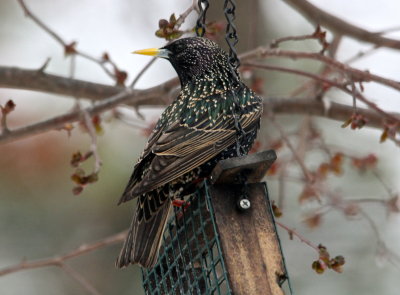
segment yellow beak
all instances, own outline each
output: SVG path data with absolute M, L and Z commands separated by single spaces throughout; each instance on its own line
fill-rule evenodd
M 170 51 L 166 49 L 150 48 L 149 49 L 137 50 L 132 52 L 132 53 L 137 54 L 152 56 L 159 57 L 168 58 L 169 56 Z

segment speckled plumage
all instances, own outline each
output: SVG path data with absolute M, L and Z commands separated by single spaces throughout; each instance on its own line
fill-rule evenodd
M 218 161 L 227 158 L 236 156 L 236 145 L 237 131 L 234 124 L 235 109 L 234 96 L 235 94 L 242 110 L 240 123 L 245 133 L 240 143 L 247 154 L 256 136 L 262 111 L 262 101 L 255 93 L 244 85 L 238 85 L 231 73 L 226 53 L 215 43 L 205 38 L 193 37 L 178 40 L 165 47 L 169 53 L 169 60 L 179 76 L 181 83 L 181 92 L 175 101 L 166 108 L 153 131 L 143 153 L 135 166 L 131 178 L 119 203 L 138 197 L 138 203 L 129 232 L 117 262 L 119 268 L 136 262 L 145 267 L 152 267 L 156 263 L 162 235 L 172 200 L 191 193 L 200 179 L 208 176 Z

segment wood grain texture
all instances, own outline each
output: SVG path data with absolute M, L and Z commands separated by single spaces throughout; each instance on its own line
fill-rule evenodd
M 247 295 L 259 294 L 272 295 L 283 295 L 284 293 L 280 286 L 280 282 L 286 277 L 285 269 L 278 239 L 272 215 L 267 199 L 267 193 L 264 183 L 248 184 L 248 197 L 251 202 L 251 208 L 243 212 L 237 210 L 236 203 L 241 191 L 241 185 L 225 184 L 218 184 L 211 187 L 211 199 L 216 219 L 217 226 L 230 284 L 234 294 Z
M 277 158 L 276 154 L 274 150 L 265 151 L 244 156 L 232 158 L 220 161 L 216 166 L 212 172 L 210 179 L 212 184 L 228 184 L 236 182 L 236 178 L 239 173 L 246 177 L 247 183 L 256 183 L 260 182 L 265 175 L 267 171 Z

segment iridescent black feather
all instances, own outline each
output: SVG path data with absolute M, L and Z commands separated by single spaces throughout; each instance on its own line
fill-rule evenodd
M 162 236 L 170 208 L 172 200 L 191 193 L 198 179 L 208 176 L 218 161 L 227 158 L 236 156 L 236 145 L 237 131 L 235 127 L 235 95 L 242 110 L 240 122 L 245 134 L 240 143 L 246 154 L 249 150 L 256 136 L 262 111 L 262 101 L 255 93 L 244 85 L 238 85 L 231 72 L 226 53 L 215 43 L 205 38 L 193 37 L 178 40 L 164 47 L 169 53 L 168 58 L 178 74 L 181 82 L 181 92 L 175 101 L 166 108 L 151 135 L 143 153 L 135 166 L 134 171 L 119 203 L 138 198 L 138 202 L 129 232 L 116 264 L 121 267 L 136 263 L 148 268 L 156 263 Z

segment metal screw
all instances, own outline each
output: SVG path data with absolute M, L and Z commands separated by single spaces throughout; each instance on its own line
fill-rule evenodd
M 239 203 L 239 208 L 242 210 L 247 210 L 251 207 L 251 203 L 249 199 L 246 199 L 244 198 L 240 200 Z

